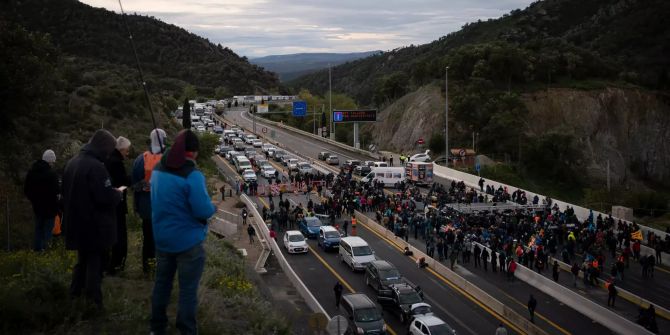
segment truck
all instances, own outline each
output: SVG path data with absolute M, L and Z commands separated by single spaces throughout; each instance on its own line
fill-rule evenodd
M 413 184 L 422 185 L 429 185 L 433 183 L 433 162 L 408 162 L 405 166 L 405 173 L 406 181 Z

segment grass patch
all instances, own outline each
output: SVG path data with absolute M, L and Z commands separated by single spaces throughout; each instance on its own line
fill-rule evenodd
M 43 253 L 20 251 L 0 255 L 0 305 L 3 311 L 0 315 L 0 333 L 7 334 L 21 333 L 26 334 L 48 333 L 57 334 L 139 334 L 148 332 L 153 284 L 153 279 L 144 276 L 141 267 L 141 235 L 136 218 L 130 215 L 129 226 L 129 248 L 126 270 L 117 277 L 107 277 L 103 279 L 103 298 L 106 312 L 97 315 L 92 307 L 82 299 L 71 299 L 68 293 L 72 270 L 76 262 L 76 253 L 65 250 L 62 240 L 56 240 L 51 249 Z M 204 334 L 290 334 L 290 327 L 272 307 L 272 303 L 261 295 L 239 252 L 229 243 L 210 236 L 205 243 L 207 259 L 199 293 L 199 333 Z M 169 333 L 176 333 L 175 322 L 178 285 L 175 281 L 171 305 L 168 311 L 170 322 Z

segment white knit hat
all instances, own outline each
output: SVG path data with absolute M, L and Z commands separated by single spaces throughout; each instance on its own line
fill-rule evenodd
M 129 148 L 131 145 L 131 141 L 126 138 L 122 136 L 119 136 L 116 141 L 116 149 L 120 150 Z
M 151 144 L 151 152 L 155 154 L 160 153 L 162 152 L 161 147 L 161 145 L 164 149 L 166 145 L 166 132 L 159 128 L 155 128 L 157 129 L 152 130 L 150 134 Z M 159 137 L 160 135 L 160 140 L 159 142 Z
M 43 152 L 42 159 L 43 160 L 49 163 L 55 163 L 56 159 L 56 156 L 54 151 L 50 149 L 49 149 Z

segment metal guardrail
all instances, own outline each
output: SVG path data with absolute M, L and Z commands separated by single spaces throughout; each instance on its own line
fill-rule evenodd
M 402 247 L 408 247 L 416 259 L 424 258 L 429 268 L 433 269 L 437 273 L 478 301 L 520 329 L 523 333 L 534 335 L 546 335 L 547 333 L 536 325 L 487 293 L 483 290 L 462 277 L 443 264 L 429 257 L 422 251 L 401 239 Z M 394 233 L 372 219 L 369 218 L 359 211 L 355 211 L 356 218 L 358 218 L 359 222 L 365 224 L 391 241 L 396 240 Z
M 250 221 L 255 224 L 257 235 L 265 241 L 272 251 L 277 259 L 279 264 L 283 271 L 306 303 L 314 313 L 323 313 L 330 321 L 330 317 L 328 314 L 318 301 L 298 276 L 288 263 L 276 241 L 269 237 L 269 230 L 265 224 L 261 219 L 262 218 L 255 205 L 248 196 L 243 194 L 241 197 L 242 201 L 247 205 L 252 216 Z
M 561 302 L 609 329 L 614 333 L 625 335 L 632 334 L 653 334 L 641 326 L 584 297 L 573 291 L 529 269 L 521 264 L 517 263 L 517 268 L 514 274 L 517 278 L 521 280 Z M 486 261 L 488 263 L 491 257 L 497 257 L 498 253 L 478 242 L 474 242 L 473 245 L 478 245 L 483 249 L 488 249 L 490 257 Z

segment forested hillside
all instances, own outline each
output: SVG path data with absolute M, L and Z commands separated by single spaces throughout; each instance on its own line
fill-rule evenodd
M 369 52 L 349 53 L 304 53 L 281 55 L 273 55 L 251 59 L 250 61 L 270 71 L 277 73 L 282 81 L 288 81 L 298 77 L 315 71 L 358 59 L 367 57 L 382 51 L 367 51 Z
M 665 23 L 665 13 L 670 13 L 670 3 L 662 0 L 596 0 L 590 1 L 568 0 L 536 1 L 524 10 L 516 10 L 500 18 L 466 24 L 462 29 L 426 45 L 405 47 L 333 68 L 333 90 L 353 96 L 361 103 L 369 105 L 381 105 L 436 79 L 444 79 L 445 66 L 449 65 L 451 78 L 458 80 L 483 78 L 502 88 L 523 89 L 528 85 L 569 84 L 585 80 L 601 80 L 630 83 L 656 89 L 669 88 L 668 73 L 670 65 L 670 26 Z M 328 76 L 324 70 L 297 79 L 288 85 L 298 88 L 307 88 L 319 95 L 328 89 Z

